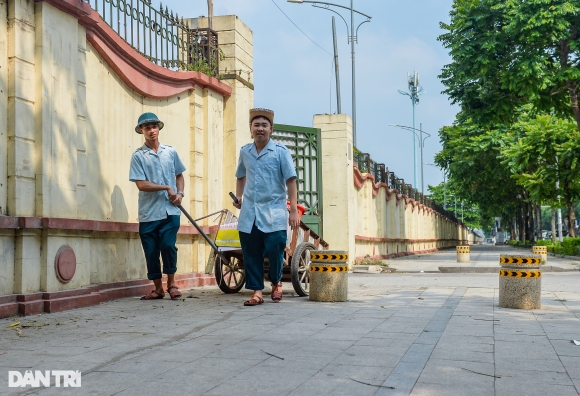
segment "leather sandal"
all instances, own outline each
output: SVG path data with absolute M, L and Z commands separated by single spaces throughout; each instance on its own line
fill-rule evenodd
M 140 298 L 142 300 L 148 300 L 163 299 L 165 294 L 164 293 L 160 294 L 158 293 L 154 290 L 153 289 L 150 293 Z
M 264 299 L 256 295 L 253 295 L 249 300 L 245 301 L 243 305 L 246 306 L 255 306 L 264 303 Z
M 182 294 L 175 285 L 168 288 L 167 291 L 169 294 L 172 300 L 174 300 L 182 297 Z
M 282 283 L 280 282 L 276 285 L 272 284 L 272 289 L 271 298 L 273 302 L 280 302 L 282 299 L 283 294 L 282 289 Z

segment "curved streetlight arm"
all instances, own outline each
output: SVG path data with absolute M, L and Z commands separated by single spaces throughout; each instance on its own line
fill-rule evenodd
M 344 22 L 346 26 L 347 30 L 347 36 L 350 37 L 350 29 L 347 22 L 341 14 L 336 11 L 329 8 L 328 5 L 325 7 L 320 6 L 313 4 L 312 7 L 323 9 L 333 12 L 340 16 L 341 18 Z
M 305 0 L 301 2 L 303 3 L 320 4 L 322 4 L 328 6 L 334 6 L 349 10 L 361 15 L 369 19 L 369 21 L 372 17 L 368 15 L 358 11 L 342 5 L 327 2 L 311 1 Z
M 396 127 L 413 132 L 418 137 L 419 137 L 416 131 L 419 131 L 421 130 L 415 129 L 411 127 L 394 124 L 390 124 L 389 126 Z M 425 131 L 421 131 L 423 133 L 424 134 L 429 135 L 423 139 L 423 142 L 432 135 Z
M 356 39 L 357 37 L 356 41 L 358 44 L 358 31 L 361 25 L 365 23 L 367 23 L 371 21 L 370 18 L 369 16 L 367 20 L 360 23 L 356 29 L 355 34 Z

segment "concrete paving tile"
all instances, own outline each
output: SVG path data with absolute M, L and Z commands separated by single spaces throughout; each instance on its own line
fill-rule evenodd
M 496 341 L 517 342 L 523 342 L 527 343 L 538 342 L 545 342 L 550 340 L 546 336 L 546 334 L 532 335 L 517 333 L 518 334 L 510 333 L 495 333 L 494 337 Z
M 496 373 L 500 373 L 506 370 L 510 370 L 514 367 L 517 367 L 524 371 L 532 371 L 543 370 L 557 372 L 564 372 L 565 370 L 560 360 L 554 359 L 550 360 L 542 359 L 537 359 L 533 360 L 529 359 L 524 359 L 518 356 L 512 356 L 500 360 L 496 359 Z
M 496 383 L 495 387 L 497 396 L 543 396 L 547 395 L 570 396 L 578 396 L 578 392 L 574 386 L 566 386 L 532 382 L 533 383 L 526 383 L 514 380 L 510 378 L 502 378 L 496 379 Z
M 385 353 L 388 350 L 379 348 L 367 346 L 353 346 L 337 357 L 332 363 L 335 364 L 349 365 L 368 366 L 390 366 L 394 367 L 404 355 L 405 352 L 402 351 L 398 353 L 389 349 L 389 353 Z
M 466 387 L 461 385 L 451 384 L 442 384 L 418 382 L 415 386 L 409 396 L 451 396 L 449 395 L 458 396 L 495 396 L 493 385 L 479 386 L 474 386 Z
M 486 388 L 490 386 L 493 388 L 494 374 L 494 367 L 493 363 L 441 359 L 431 358 L 427 363 L 418 380 L 420 382 L 447 385 L 452 385 L 458 388 L 460 387 L 477 388 L 479 387 Z
M 573 380 L 580 380 L 580 361 L 577 357 L 561 356 L 560 355 L 560 360 L 568 373 Z
M 400 339 L 392 338 L 385 338 L 367 337 L 365 336 L 357 341 L 354 345 L 359 346 L 368 346 L 379 347 L 383 348 L 386 347 L 393 348 L 397 348 L 402 346 L 408 349 L 413 343 L 413 339 L 407 340 L 409 341 L 404 341 Z
M 577 346 L 571 342 L 573 340 L 552 340 L 551 342 L 556 352 L 560 356 L 569 356 L 576 357 L 580 358 L 580 346 Z M 580 333 L 580 324 L 579 326 L 578 333 Z
M 536 370 L 522 370 L 517 367 L 512 367 L 511 369 L 507 368 L 502 369 L 501 373 L 496 371 L 496 375 L 504 378 L 508 378 L 521 383 L 542 383 L 569 386 L 573 386 L 573 383 L 570 377 L 566 371 L 557 372 L 553 371 L 547 371 L 540 367 Z
M 425 364 L 429 358 L 434 348 L 434 345 L 424 344 L 412 344 L 400 361 L 403 362 L 417 363 L 421 363 Z
M 558 357 L 554 349 L 549 341 L 541 340 L 542 341 L 530 342 L 516 342 L 496 341 L 495 346 L 495 355 L 497 360 L 499 361 L 516 357 L 522 359 L 557 359 Z
M 393 370 L 381 386 L 377 391 L 376 395 L 405 394 L 409 394 L 411 391 L 424 368 L 424 363 L 410 362 L 400 362 Z
M 206 392 L 207 395 L 227 395 L 232 394 L 257 395 L 288 394 L 294 390 L 298 384 L 302 384 L 317 373 L 315 369 L 286 372 L 282 376 L 280 370 L 266 366 L 252 367 L 240 374 L 226 381 Z
M 298 387 L 288 394 L 290 396 L 309 396 L 332 395 L 339 395 L 350 396 L 354 395 L 361 396 L 371 396 L 375 395 L 377 387 L 359 383 L 348 378 L 340 378 L 331 373 L 317 373 L 317 374 L 298 386 Z
M 96 372 L 107 372 L 130 373 L 142 374 L 146 375 L 155 376 L 159 374 L 162 374 L 175 368 L 183 364 L 184 363 L 173 361 L 158 361 L 151 359 L 144 359 L 140 358 L 138 359 L 130 359 L 116 362 L 99 368 Z
M 490 363 L 493 364 L 494 362 L 494 356 L 493 352 L 481 352 L 459 348 L 436 348 L 430 356 L 435 359 L 454 360 L 474 362 Z

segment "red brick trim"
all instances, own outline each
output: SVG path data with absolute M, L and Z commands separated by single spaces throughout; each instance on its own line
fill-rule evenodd
M 354 179 L 354 184 L 356 188 L 360 190 L 364 185 L 367 180 L 371 182 L 373 198 L 377 195 L 380 188 L 384 188 L 386 192 L 386 201 L 389 201 L 392 195 L 395 195 L 397 206 L 402 199 L 405 204 L 405 208 L 410 205 L 413 212 L 416 208 L 424 212 L 438 216 L 458 225 L 463 228 L 463 225 L 450 219 L 442 214 L 403 194 L 399 194 L 398 189 L 390 189 L 386 183 L 375 183 L 375 179 L 374 175 L 367 173 L 361 173 L 356 164 L 353 165 Z
M 377 255 L 370 257 L 356 257 L 356 262 L 360 262 L 366 259 L 377 260 L 385 260 L 393 258 L 409 256 L 431 253 L 443 250 L 450 249 L 454 249 L 456 246 L 450 246 L 444 247 L 437 248 L 418 251 L 408 252 L 402 252 L 384 255 Z
M 88 306 L 97 305 L 105 301 L 122 298 L 139 296 L 148 293 L 152 287 L 152 281 L 145 279 L 127 281 L 88 286 L 78 289 L 55 292 L 42 292 L 26 294 L 17 294 L 0 296 L 0 318 L 18 315 L 33 315 L 44 312 L 51 313 Z M 177 274 L 175 278 L 177 286 L 182 289 L 216 284 L 214 276 L 201 273 Z M 164 289 L 166 284 L 164 278 Z
M 369 237 L 367 236 L 355 235 L 355 240 L 358 241 L 376 242 L 380 243 L 391 242 L 414 243 L 437 242 L 443 242 L 441 241 L 450 242 L 457 242 L 461 244 L 462 240 L 454 239 L 411 239 L 391 238 Z
M 196 85 L 209 89 L 223 96 L 230 96 L 232 91 L 231 87 L 215 78 L 198 72 L 184 72 L 172 71 L 157 65 L 146 59 L 121 38 L 108 24 L 103 21 L 98 13 L 92 9 L 89 4 L 76 0 L 35 0 L 35 2 L 45 2 L 78 19 L 80 24 L 86 28 L 86 35 L 87 39 L 99 54 L 115 72 L 127 86 L 145 97 L 163 99 L 193 89 Z
M 85 220 L 62 218 L 19 217 L 4 216 L 0 216 L 0 229 L 48 229 L 82 231 L 109 232 L 119 232 L 138 233 L 139 227 L 139 223 L 129 223 L 105 221 Z M 189 235 L 195 235 L 199 234 L 197 230 L 194 226 L 186 226 L 182 225 L 179 230 L 178 234 Z M 201 228 L 207 234 L 216 234 L 218 225 Z

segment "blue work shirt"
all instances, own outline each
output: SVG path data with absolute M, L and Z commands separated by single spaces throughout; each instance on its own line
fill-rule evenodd
M 246 181 L 243 196 L 242 206 L 238 223 L 238 230 L 250 234 L 254 223 L 260 231 L 268 233 L 288 229 L 288 219 L 286 181 L 297 176 L 290 151 L 282 144 L 277 143 L 270 139 L 268 143 L 259 154 L 254 143 L 247 144 L 241 148 L 239 161 L 236 173 L 237 178 L 246 177 Z
M 130 168 L 130 181 L 147 181 L 161 185 L 167 185 L 177 192 L 176 181 L 176 176 L 182 173 L 186 170 L 175 149 L 171 146 L 160 144 L 157 153 L 153 150 L 145 145 L 135 150 L 132 156 Z M 139 222 L 148 222 L 166 219 L 168 215 L 180 215 L 180 209 L 173 205 L 169 200 L 167 191 L 147 192 L 139 191 Z

